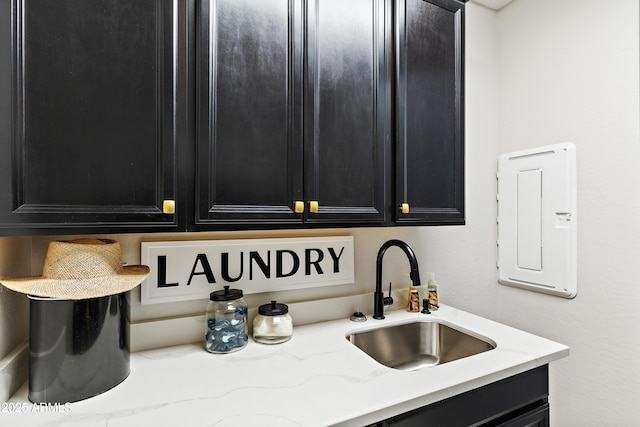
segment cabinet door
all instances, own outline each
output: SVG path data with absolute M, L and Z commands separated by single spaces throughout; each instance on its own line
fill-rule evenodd
M 454 0 L 401 0 L 396 2 L 395 34 L 396 38 L 396 196 L 396 219 L 398 223 L 417 224 L 464 224 L 464 163 L 463 108 L 464 4 Z M 408 204 L 408 213 L 403 213 L 400 208 L 404 204 Z
M 172 229 L 178 225 L 176 215 L 163 213 L 164 200 L 173 201 L 177 198 L 177 166 L 176 149 L 185 121 L 178 107 L 183 92 L 184 62 L 176 50 L 185 37 L 185 2 L 177 0 L 58 0 L 3 0 L 0 4 L 0 107 L 0 234 L 12 234 L 35 228 L 111 231 L 145 228 Z
M 301 3 L 297 0 L 203 0 L 200 4 L 200 26 L 198 32 L 198 132 L 196 146 L 196 224 L 199 229 L 227 224 L 248 226 L 273 223 L 288 224 L 301 223 L 303 216 L 295 211 L 295 202 L 302 199 L 301 85 Z
M 466 426 L 505 427 L 548 427 L 549 417 L 548 391 L 549 387 L 548 372 L 548 364 L 448 398 L 370 425 L 369 427 L 419 427 L 427 425 L 433 427 Z
M 542 405 L 531 409 L 530 410 L 524 409 L 513 414 L 510 414 L 499 419 L 485 424 L 482 426 L 489 427 L 550 427 L 550 410 L 548 402 Z
M 389 2 L 382 0 L 307 0 L 307 34 L 305 48 L 305 153 L 305 200 L 318 202 L 318 212 L 312 212 L 307 205 L 305 217 L 306 222 L 357 223 L 385 222 L 385 160 L 386 146 L 389 136 L 389 115 L 387 107 L 390 98 L 388 81 L 387 50 L 385 39 L 385 21 L 390 18 Z

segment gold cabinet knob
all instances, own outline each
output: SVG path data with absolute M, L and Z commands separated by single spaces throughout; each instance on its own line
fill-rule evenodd
M 297 213 L 303 213 L 304 211 L 304 202 L 302 201 L 295 201 L 294 206 L 294 212 Z
M 315 213 L 317 213 L 319 208 L 318 202 L 316 201 L 310 201 L 309 204 L 309 208 L 310 212 Z
M 399 209 L 400 209 L 401 213 L 405 214 L 409 213 L 409 204 L 407 203 L 402 203 L 402 204 Z
M 163 203 L 163 213 L 166 214 L 175 214 L 175 201 L 173 200 L 164 200 Z

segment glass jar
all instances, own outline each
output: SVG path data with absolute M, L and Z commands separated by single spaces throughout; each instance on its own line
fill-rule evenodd
M 224 290 L 215 291 L 210 294 L 210 302 L 208 303 L 205 315 L 206 328 L 205 339 L 205 346 L 206 350 L 212 353 L 230 353 L 244 348 L 248 342 L 247 316 L 248 308 L 247 304 L 243 298 L 243 291 L 239 289 L 229 289 L 229 286 L 224 286 Z
M 255 341 L 266 344 L 277 344 L 287 341 L 292 337 L 293 327 L 292 319 L 288 312 L 288 306 L 271 300 L 271 304 L 260 305 L 258 312 L 253 321 L 253 337 Z

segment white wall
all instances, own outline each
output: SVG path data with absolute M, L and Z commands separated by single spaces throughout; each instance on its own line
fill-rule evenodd
M 28 335 L 29 306 L 26 298 L 22 295 L 0 286 L 0 402 L 4 402 L 21 386 L 27 374 L 28 353 L 21 350 L 26 348 L 25 341 Z M 31 239 L 27 237 L 15 238 L 2 237 L 0 241 L 0 277 L 11 277 L 26 276 L 30 274 L 31 251 Z
M 9 290 L 3 286 L 0 286 L 0 361 L 11 352 L 28 337 L 28 304 L 26 298 L 22 295 Z M 30 274 L 31 248 L 31 238 L 0 238 L 0 277 L 15 277 L 26 276 Z
M 637 308 L 640 303 L 640 228 L 637 224 L 640 213 L 640 147 L 638 78 L 639 47 L 638 0 L 517 0 L 500 13 L 499 24 L 501 87 L 500 117 L 501 121 L 500 150 L 504 152 L 553 142 L 572 141 L 578 146 L 578 297 L 571 302 L 545 297 L 525 299 L 521 292 L 505 292 L 501 294 L 504 316 L 518 326 L 526 325 L 531 331 L 556 338 L 572 347 L 571 358 L 558 364 L 552 369 L 554 416 L 559 425 L 636 425 L 640 420 L 640 366 L 637 356 L 640 346 L 640 315 Z M 531 325 L 531 318 L 540 319 Z
M 639 0 L 516 0 L 499 12 L 498 25 L 500 84 L 500 153 L 564 141 L 572 141 L 577 145 L 578 172 L 578 296 L 572 301 L 505 288 L 499 293 L 497 304 L 501 320 L 567 344 L 571 347 L 571 357 L 552 366 L 553 425 L 573 426 L 632 425 L 640 424 L 640 364 L 637 359 L 640 348 L 640 228 L 637 223 L 640 215 Z
M 639 19 L 638 0 L 515 0 L 497 13 L 470 1 L 466 10 L 466 157 L 467 227 L 419 228 L 419 251 L 425 260 L 420 268 L 438 272 L 444 302 L 571 346 L 571 357 L 551 364 L 551 414 L 553 426 L 628 426 L 640 424 L 640 362 L 640 282 L 640 172 Z M 578 297 L 570 300 L 497 284 L 496 255 L 496 163 L 498 154 L 565 141 L 576 143 L 578 156 Z
M 499 285 L 483 285 L 493 300 L 488 304 L 497 320 L 567 344 L 571 347 L 571 357 L 551 365 L 552 424 L 560 426 L 638 425 L 640 421 L 640 364 L 637 359 L 640 348 L 640 289 L 638 281 L 640 276 L 640 170 L 639 13 L 638 0 L 516 0 L 497 13 L 497 35 L 499 114 L 499 153 L 566 141 L 577 144 L 578 168 L 578 297 L 568 300 Z M 472 3 L 469 8 L 469 46 L 475 19 L 480 15 Z M 467 295 L 449 301 L 455 305 L 469 305 Z M 471 97 L 468 113 L 473 116 L 476 99 Z M 474 158 L 469 168 L 481 167 Z

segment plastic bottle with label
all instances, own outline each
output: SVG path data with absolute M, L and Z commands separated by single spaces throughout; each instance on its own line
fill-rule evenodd
M 439 310 L 438 288 L 438 284 L 436 283 L 435 274 L 429 272 L 427 273 L 428 283 L 428 298 L 429 310 L 434 311 Z

